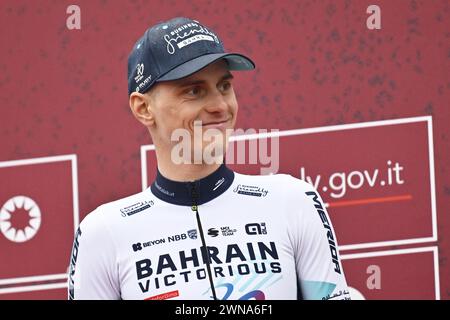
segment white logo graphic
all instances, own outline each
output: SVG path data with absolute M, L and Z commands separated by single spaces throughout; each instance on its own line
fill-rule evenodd
M 217 181 L 214 188 L 213 189 L 214 192 L 219 186 L 220 188 L 220 184 L 221 186 L 225 180 L 225 178 L 221 178 L 221 179 Z
M 174 45 L 175 45 L 180 49 L 198 41 L 209 41 L 219 43 L 219 40 L 217 36 L 206 28 L 199 25 L 195 23 L 188 23 L 177 28 L 171 31 L 169 36 L 167 33 L 164 37 L 167 45 L 166 49 L 169 54 L 174 54 L 176 49 Z M 195 27 L 199 27 L 196 30 Z
M 41 212 L 35 201 L 28 197 L 20 195 L 22 196 L 15 196 L 7 201 L 0 210 L 0 230 L 7 239 L 13 242 L 19 243 L 28 241 L 35 236 L 41 225 Z
M 135 78 L 134 78 L 136 83 L 138 83 L 141 79 L 142 81 L 144 69 L 144 65 L 145 64 L 141 63 L 136 66 L 137 74 Z

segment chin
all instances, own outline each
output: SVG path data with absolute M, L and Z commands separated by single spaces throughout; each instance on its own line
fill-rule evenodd
M 203 159 L 204 163 L 210 164 L 217 163 L 222 163 L 223 161 L 224 156 L 226 152 L 228 140 L 224 135 L 223 138 L 221 138 L 211 141 L 204 141 L 203 144 L 203 150 L 202 148 L 203 155 Z

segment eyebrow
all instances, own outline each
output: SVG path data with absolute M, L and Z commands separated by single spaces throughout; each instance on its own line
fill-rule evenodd
M 207 81 L 200 79 L 187 79 L 185 80 L 180 80 L 179 87 L 185 87 L 193 85 L 197 85 L 205 83 Z M 226 80 L 232 79 L 235 77 L 229 72 L 228 72 L 220 78 L 219 82 Z

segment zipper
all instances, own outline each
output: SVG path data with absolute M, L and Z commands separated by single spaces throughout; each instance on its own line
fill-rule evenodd
M 189 183 L 192 202 L 191 209 L 196 215 L 197 224 L 199 231 L 202 244 L 206 257 L 206 265 L 210 286 L 214 300 L 218 300 L 213 282 L 211 268 L 210 258 L 209 251 L 206 245 L 205 239 L 201 222 L 198 210 L 198 196 L 199 196 L 195 182 L 191 182 Z

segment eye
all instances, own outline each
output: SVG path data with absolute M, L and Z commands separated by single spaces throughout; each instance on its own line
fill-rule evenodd
M 227 91 L 231 89 L 232 86 L 231 83 L 232 82 L 226 81 L 224 82 L 221 84 L 220 84 L 219 88 L 223 93 L 223 91 Z
M 185 92 L 187 95 L 195 97 L 201 95 L 202 91 L 202 88 L 198 86 L 194 86 L 196 87 L 192 87 L 185 91 Z

